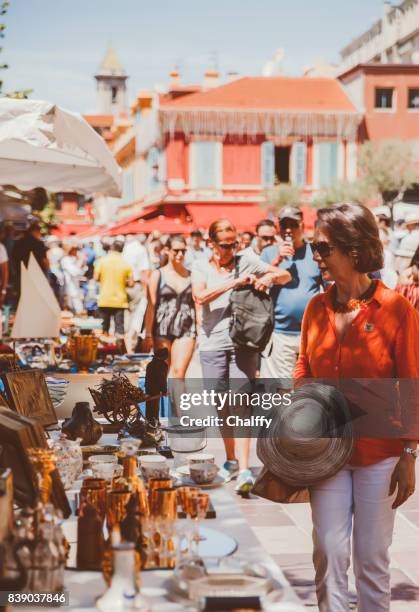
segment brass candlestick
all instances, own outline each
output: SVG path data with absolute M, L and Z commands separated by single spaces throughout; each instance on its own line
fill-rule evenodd
M 122 458 L 123 470 L 123 476 L 133 494 L 137 496 L 138 504 L 137 510 L 141 515 L 149 515 L 149 505 L 146 488 L 142 480 L 138 477 L 137 472 L 138 465 L 136 456 L 126 456 Z
M 56 458 L 53 450 L 49 449 L 30 448 L 28 451 L 29 458 L 37 476 L 41 503 L 45 505 L 49 503 L 52 487 L 52 481 L 51 474 L 56 468 Z

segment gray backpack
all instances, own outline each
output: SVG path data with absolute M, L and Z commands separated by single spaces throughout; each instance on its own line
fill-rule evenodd
M 262 352 L 268 344 L 274 328 L 274 308 L 273 301 L 269 293 L 262 291 L 257 291 L 253 285 L 246 285 L 235 289 L 231 292 L 230 299 L 231 313 L 230 317 L 229 332 L 234 345 L 238 348 L 247 348 L 258 352 Z M 236 260 L 235 276 L 237 279 L 239 273 L 237 261 Z

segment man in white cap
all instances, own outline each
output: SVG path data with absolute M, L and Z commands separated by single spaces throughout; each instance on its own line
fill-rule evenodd
M 401 240 L 398 248 L 395 252 L 396 260 L 395 266 L 398 273 L 401 274 L 409 267 L 411 260 L 414 255 L 419 244 L 419 213 L 412 212 L 407 215 L 405 221 L 405 226 L 407 230 L 407 234 Z
M 405 226 L 408 232 L 401 240 L 399 245 L 399 249 L 405 251 L 411 251 L 413 254 L 419 244 L 419 211 L 417 212 L 412 212 L 407 215 L 405 221 Z

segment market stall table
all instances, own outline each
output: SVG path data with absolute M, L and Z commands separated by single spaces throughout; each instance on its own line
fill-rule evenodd
M 227 533 L 238 542 L 237 555 L 255 563 L 259 563 L 268 568 L 272 575 L 283 587 L 283 595 L 280 602 L 271 609 L 280 612 L 303 612 L 304 608 L 280 569 L 263 548 L 248 524 L 232 495 L 224 486 L 210 491 L 210 497 L 217 514 L 217 518 L 206 521 L 205 526 Z M 65 587 L 69 594 L 70 604 L 70 609 L 77 610 L 84 610 L 95 609 L 95 601 L 107 588 L 100 572 L 83 572 L 66 570 Z M 160 612 L 167 610 L 185 610 L 185 605 L 168 600 L 168 590 L 171 572 L 167 570 L 148 570 L 141 572 L 142 594 L 149 598 L 153 609 Z M 67 533 L 74 534 L 76 518 L 72 517 L 67 523 Z M 190 609 L 195 609 L 191 603 Z
M 304 612 L 304 607 L 283 574 L 280 568 L 263 548 L 241 512 L 235 496 L 225 485 L 208 491 L 211 501 L 216 513 L 216 518 L 206 520 L 202 522 L 202 527 L 217 531 L 234 539 L 238 545 L 232 555 L 251 563 L 263 565 L 269 572 L 272 578 L 282 588 L 282 595 L 277 603 L 273 603 L 263 609 L 279 612 Z M 101 572 L 83 571 L 67 569 L 65 573 L 65 589 L 69 597 L 68 610 L 94 610 L 96 600 L 107 590 Z M 171 570 L 142 570 L 141 575 L 141 593 L 148 598 L 153 610 L 159 612 L 189 610 L 197 610 L 192 602 L 187 607 L 184 601 L 173 601 L 170 596 Z M 75 482 L 72 489 L 67 492 L 74 513 L 64 523 L 64 532 L 69 542 L 75 547 L 77 528 L 77 518 L 74 514 L 76 499 L 82 480 Z M 104 434 L 100 440 L 101 445 L 116 444 L 115 434 Z M 33 606 L 25 610 L 46 610 Z M 58 432 L 52 432 L 54 438 Z

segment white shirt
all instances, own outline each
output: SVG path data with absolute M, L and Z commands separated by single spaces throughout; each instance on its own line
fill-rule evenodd
M 134 281 L 140 281 L 140 272 L 145 271 L 150 269 L 150 265 L 147 251 L 145 247 L 136 240 L 127 243 L 124 247 L 122 255 L 126 262 L 130 265 L 133 270 L 133 277 Z
M 412 257 L 419 244 L 419 228 L 411 231 L 401 239 L 398 249 L 403 250 L 407 250 L 412 252 Z
M 3 264 L 8 262 L 8 256 L 7 251 L 5 247 L 1 242 L 0 244 L 0 264 Z

